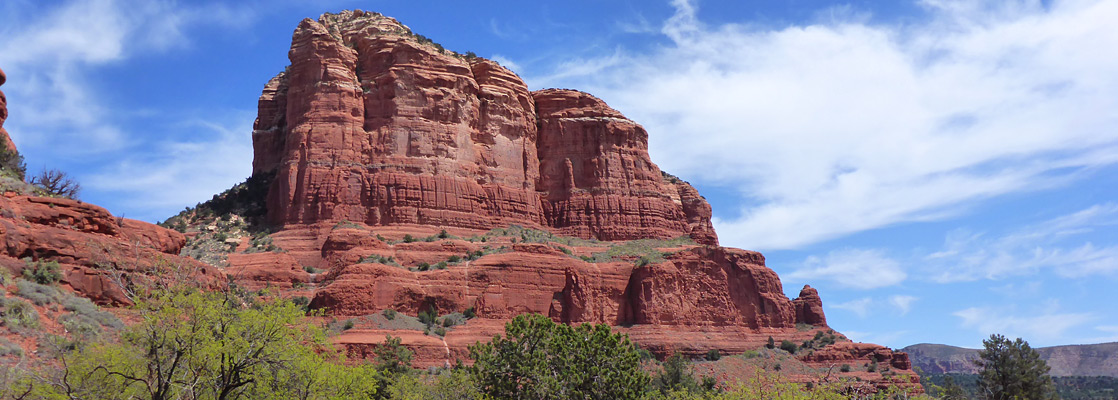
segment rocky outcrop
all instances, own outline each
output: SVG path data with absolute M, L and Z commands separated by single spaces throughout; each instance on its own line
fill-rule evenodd
M 589 94 L 568 90 L 529 91 L 521 78 L 494 62 L 447 51 L 417 35 L 393 19 L 370 13 L 346 12 L 302 21 L 293 36 L 289 68 L 268 82 L 259 102 L 259 115 L 254 128 L 254 173 L 277 173 L 268 198 L 270 221 L 280 225 L 347 220 L 373 225 L 410 224 L 487 229 L 517 224 L 546 228 L 563 235 L 609 240 L 690 236 L 701 243 L 716 244 L 709 206 L 686 182 L 668 182 L 647 155 L 647 134 L 644 129 Z
M 730 355 L 764 346 L 768 338 L 806 343 L 823 337 L 846 339 L 828 329 L 818 292 L 806 286 L 795 301 L 785 295 L 779 278 L 758 252 L 719 247 L 709 204 L 691 185 L 660 170 L 649 158 L 647 131 L 591 94 L 565 89 L 530 91 L 517 75 L 492 61 L 448 51 L 390 18 L 373 13 L 349 11 L 301 21 L 293 35 L 289 67 L 265 84 L 253 133 L 255 174 L 273 176 L 267 195 L 267 219 L 279 228 L 269 239 L 286 253 L 229 254 L 227 271 L 242 287 L 275 287 L 312 298 L 309 306 L 358 323 L 336 341 L 357 356 L 367 355 L 389 333 L 417 351 L 418 366 L 446 365 L 466 356 L 468 345 L 500 333 L 503 323 L 521 313 L 540 313 L 562 323 L 610 323 L 660 357 L 677 352 L 697 356 L 714 349 Z M 430 310 L 442 315 L 469 310 L 478 317 L 442 333 L 400 330 L 378 317 L 388 310 L 412 316 Z M 909 372 L 904 357 L 878 345 L 861 345 L 849 348 L 821 349 L 808 363 L 879 358 L 900 372 Z
M 3 265 L 17 275 L 34 262 L 54 261 L 59 263 L 64 276 L 62 282 L 80 294 L 102 304 L 126 305 L 132 303 L 122 289 L 132 283 L 177 278 L 204 286 L 222 282 L 219 271 L 191 259 L 177 256 L 185 241 L 181 234 L 144 222 L 115 217 L 100 207 L 70 199 L 26 196 L 9 192 L 0 197 L 0 256 Z
M 801 321 L 807 324 L 819 326 L 826 326 L 826 319 L 823 311 L 822 302 L 817 290 L 806 284 L 799 294 L 798 298 L 793 301 L 793 305 L 796 320 Z
M 6 97 L 2 90 L 0 90 L 0 148 L 12 151 L 17 151 L 14 143 L 7 132 L 3 127 L 3 125 L 8 115 Z M 0 70 L 0 87 L 6 82 L 6 76 L 2 70 Z

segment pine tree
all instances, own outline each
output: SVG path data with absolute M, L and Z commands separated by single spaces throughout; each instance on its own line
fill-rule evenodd
M 1057 399 L 1052 378 L 1047 375 L 1049 368 L 1045 361 L 1040 358 L 1039 354 L 1020 338 L 1012 341 L 1001 335 L 993 334 L 989 340 L 983 340 L 984 350 L 979 351 L 980 359 L 974 362 L 982 368 L 978 382 L 979 396 L 991 400 L 1002 400 L 1019 399 L 1026 400 Z

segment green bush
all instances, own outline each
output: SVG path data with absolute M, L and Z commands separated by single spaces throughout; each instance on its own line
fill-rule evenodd
M 47 285 L 55 283 L 62 279 L 62 275 L 60 271 L 60 265 L 55 261 L 43 261 L 41 260 L 33 263 L 29 262 L 27 266 L 23 271 L 24 278 L 40 284 Z
M 39 325 L 39 314 L 31 304 L 19 299 L 13 298 L 0 298 L 0 321 L 5 326 L 12 328 L 37 328 Z
M 409 234 L 405 234 L 405 235 L 403 238 L 403 242 L 407 243 L 411 243 L 416 241 L 416 240 L 413 236 Z
M 397 314 L 397 312 L 393 309 L 387 309 L 382 312 L 382 313 L 385 318 L 389 320 L 394 320 Z
M 706 359 L 710 361 L 718 361 L 721 357 L 720 351 L 717 349 L 712 349 L 707 352 Z
M 840 371 L 845 373 L 851 371 L 851 366 L 848 364 L 844 364 L 840 367 Z
M 461 261 L 461 257 L 457 255 L 451 255 L 447 260 L 448 263 L 457 263 Z
M 467 319 L 471 319 L 476 317 L 476 312 L 474 307 L 470 307 L 463 311 L 463 316 Z
M 418 314 L 418 318 L 420 322 L 429 327 L 433 326 L 436 322 L 438 316 L 436 311 L 432 309 L 433 310 L 422 311 Z
M 626 335 L 612 333 L 609 326 L 584 324 L 577 327 L 556 323 L 543 315 L 519 315 L 506 325 L 504 337 L 495 337 L 490 343 L 470 345 L 470 355 L 476 362 L 468 369 L 482 392 L 497 399 L 542 399 L 546 398 L 595 399 L 635 399 L 641 397 L 649 380 L 641 368 L 639 352 Z
M 0 170 L 8 173 L 15 178 L 21 181 L 25 179 L 26 175 L 26 165 L 24 162 L 24 158 L 16 150 L 10 150 L 5 147 L 0 147 Z
M 794 343 L 788 340 L 782 340 L 779 348 L 791 354 L 795 354 L 798 350 L 798 346 Z

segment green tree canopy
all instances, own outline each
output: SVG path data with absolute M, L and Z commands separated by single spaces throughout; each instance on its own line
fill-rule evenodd
M 1047 364 L 1030 345 L 1019 337 L 1014 342 L 999 334 L 992 334 L 990 339 L 983 341 L 984 349 L 978 352 L 980 359 L 975 362 L 981 369 L 978 383 L 979 395 L 986 399 L 995 400 L 1033 400 L 1057 398 L 1051 377 L 1047 375 L 1049 368 Z
M 126 329 L 119 342 L 95 344 L 60 357 L 62 370 L 26 379 L 11 392 L 27 393 L 29 398 L 68 399 L 366 399 L 376 395 L 378 371 L 370 365 L 347 366 L 342 354 L 326 341 L 324 330 L 306 320 L 300 307 L 286 300 L 248 301 L 228 293 L 180 290 L 159 293 L 137 305 L 142 321 Z
M 482 392 L 499 399 L 640 399 L 650 379 L 641 369 L 639 354 L 627 335 L 611 333 L 610 326 L 585 324 L 575 327 L 556 323 L 540 314 L 518 316 L 506 325 L 504 338 L 495 337 L 491 343 L 471 345 L 470 352 L 475 362 L 470 371 Z

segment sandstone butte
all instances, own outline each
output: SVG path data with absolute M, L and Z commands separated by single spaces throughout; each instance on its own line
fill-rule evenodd
M 266 183 L 266 223 L 275 229 L 267 238 L 281 251 L 253 251 L 249 234 L 222 235 L 223 259 L 211 266 L 180 255 L 187 242 L 213 236 L 213 220 L 180 232 L 113 216 L 101 208 L 76 201 L 9 192 L 0 197 L 0 263 L 16 274 L 28 265 L 25 259 L 59 261 L 64 267 L 63 285 L 106 306 L 131 303 L 119 284 L 121 273 L 137 279 L 161 279 L 170 265 L 206 286 L 229 281 L 247 289 L 274 288 L 286 296 L 305 296 L 330 319 L 356 322 L 334 340 L 355 356 L 366 356 L 391 333 L 416 352 L 415 367 L 442 366 L 469 359 L 467 346 L 503 333 L 504 322 L 521 313 L 540 313 L 562 323 L 608 323 L 660 358 L 677 351 L 697 358 L 712 350 L 734 355 L 764 347 L 769 338 L 801 343 L 825 333 L 839 338 L 836 343 L 795 354 L 798 361 L 821 372 L 792 376 L 805 382 L 846 376 L 869 388 L 895 386 L 923 392 L 906 354 L 877 345 L 852 342 L 828 327 L 818 292 L 806 285 L 795 300 L 786 297 L 780 280 L 759 252 L 720 247 L 711 222 L 711 207 L 691 185 L 659 170 L 647 155 L 647 131 L 591 94 L 565 89 L 530 90 L 515 73 L 490 60 L 450 52 L 389 17 L 363 11 L 346 11 L 303 20 L 293 33 L 289 67 L 265 84 L 253 133 L 253 176 Z M 473 310 L 477 317 L 446 329 L 445 335 L 404 328 L 382 316 L 387 309 L 410 317 L 431 309 L 441 314 Z M 838 372 L 842 363 L 856 367 L 852 372 Z M 861 367 L 871 364 L 883 366 L 875 372 Z

